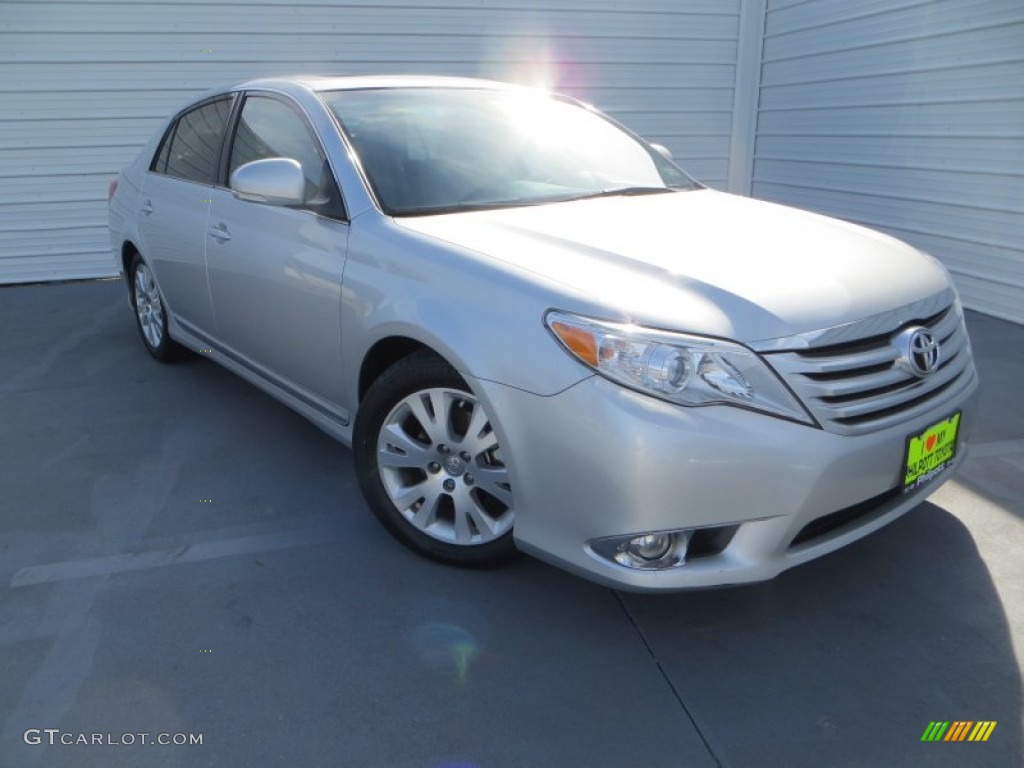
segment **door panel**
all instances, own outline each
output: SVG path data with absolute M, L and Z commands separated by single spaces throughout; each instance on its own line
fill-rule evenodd
M 146 172 L 139 200 L 141 249 L 155 276 L 166 303 L 173 314 L 208 333 L 215 328 L 208 290 L 205 257 L 207 220 L 210 206 L 211 187 L 157 174 Z
M 341 340 L 340 317 L 341 285 L 348 238 L 348 224 L 302 211 L 237 200 L 229 190 L 215 189 L 207 233 L 207 261 L 211 293 L 217 317 L 219 341 L 239 357 L 307 393 L 337 403 L 341 395 Z

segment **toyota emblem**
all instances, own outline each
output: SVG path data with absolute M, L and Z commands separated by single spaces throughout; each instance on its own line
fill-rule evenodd
M 894 343 L 900 355 L 896 362 L 897 366 L 920 378 L 924 378 L 935 372 L 939 366 L 940 356 L 940 348 L 939 343 L 931 331 L 924 327 L 916 326 L 905 329 L 895 338 Z

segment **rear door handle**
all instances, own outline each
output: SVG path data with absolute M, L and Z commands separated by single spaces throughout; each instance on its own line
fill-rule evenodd
M 216 227 L 210 227 L 207 234 L 222 243 L 231 239 L 231 236 L 224 224 L 221 224 Z
M 151 214 L 153 211 L 153 206 L 151 200 L 147 199 L 143 204 L 141 208 L 141 212 L 147 215 Z

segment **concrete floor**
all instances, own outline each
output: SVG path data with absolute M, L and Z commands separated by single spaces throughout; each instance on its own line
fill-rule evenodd
M 370 516 L 356 488 L 349 452 L 259 391 L 198 356 L 175 366 L 157 365 L 141 348 L 119 282 L 0 287 L 0 766 L 213 766 L 564 767 L 617 766 L 1017 766 L 1022 762 L 1021 650 L 1024 645 L 1024 419 L 1019 394 L 1024 376 L 1024 328 L 975 314 L 968 317 L 984 387 L 972 456 L 957 480 L 893 525 L 837 553 L 753 587 L 654 597 L 617 594 L 526 558 L 492 572 L 463 572 L 420 559 L 394 543 Z M 202 734 L 202 746 L 94 745 L 24 744 L 25 729 L 58 729 L 65 734 Z M 930 720 L 996 720 L 998 724 L 987 743 L 920 743 Z

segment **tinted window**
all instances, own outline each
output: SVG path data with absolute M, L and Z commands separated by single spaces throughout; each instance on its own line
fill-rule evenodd
M 205 105 L 191 111 L 180 117 L 170 143 L 165 172 L 169 175 L 192 181 L 214 184 L 218 174 L 220 148 L 230 110 L 231 98 L 225 98 Z
M 240 166 L 253 161 L 268 158 L 290 158 L 300 162 L 306 179 L 306 204 L 302 207 L 325 215 L 342 216 L 343 209 L 340 204 L 340 196 L 325 157 L 312 131 L 302 116 L 292 107 L 279 99 L 259 96 L 249 96 L 244 103 L 233 140 L 228 171 L 229 176 Z

